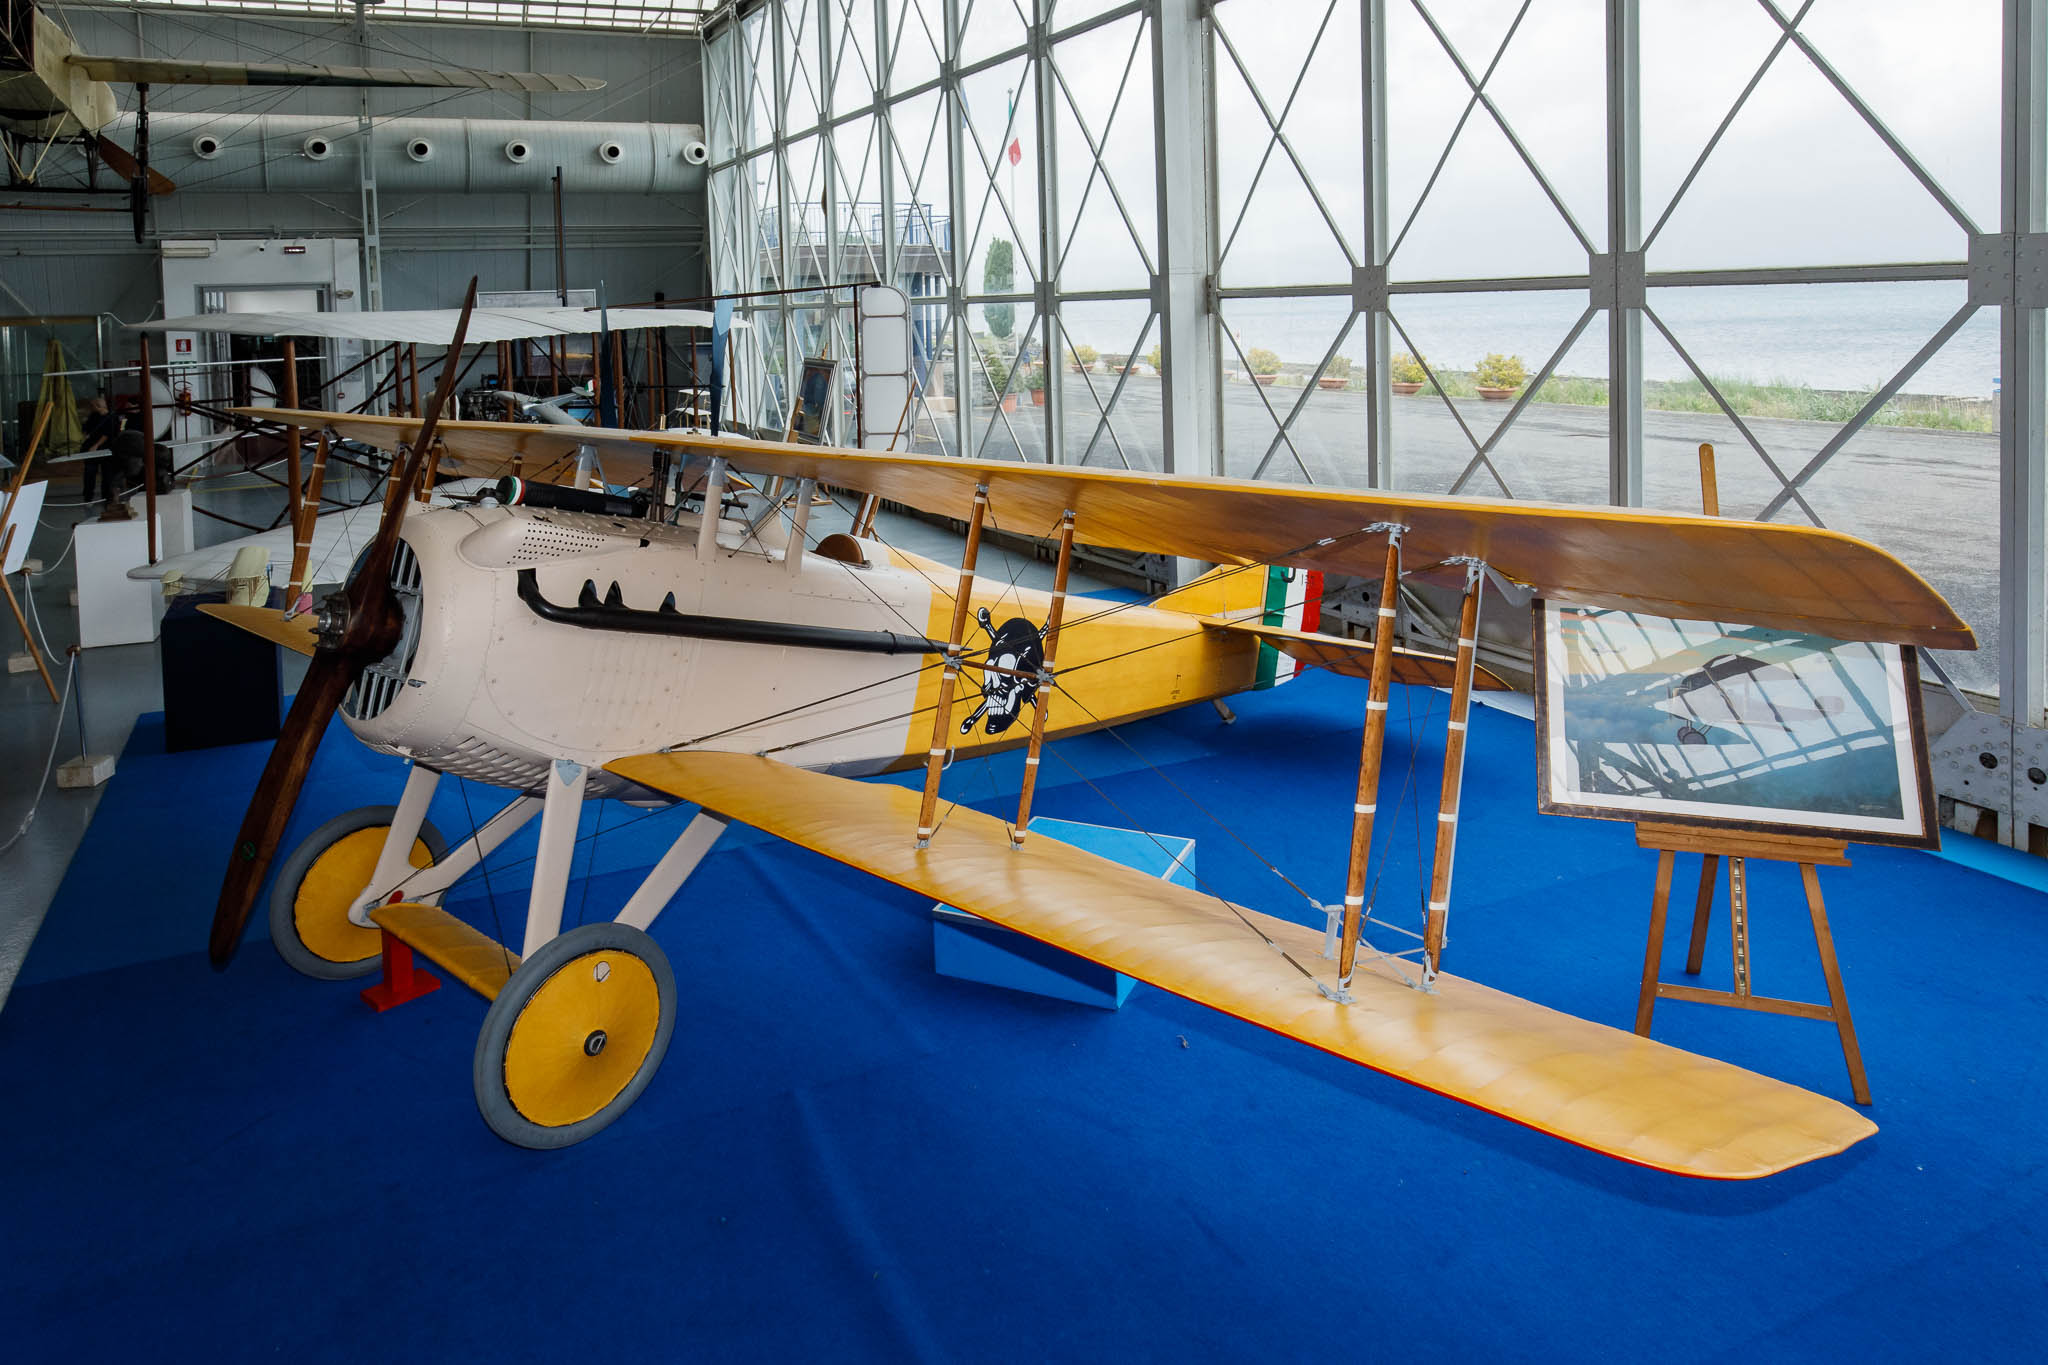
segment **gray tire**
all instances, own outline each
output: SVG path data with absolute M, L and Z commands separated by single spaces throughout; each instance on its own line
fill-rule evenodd
M 663 951 L 647 934 L 630 926 L 609 922 L 584 925 L 558 935 L 522 963 L 488 1010 L 473 1056 L 473 1086 L 480 1113 L 492 1131 L 512 1144 L 536 1150 L 572 1146 L 602 1130 L 632 1106 L 662 1064 L 673 1030 L 676 994 L 672 969 Z M 515 1044 L 514 1035 L 529 1007 L 545 991 L 543 1006 Z M 547 1064 L 538 1069 L 549 1081 L 535 1083 L 520 1062 L 539 1055 Z M 606 1025 L 619 1031 L 616 1047 L 608 1061 L 602 1055 L 614 1045 Z M 604 991 L 616 988 L 619 1000 L 604 999 Z M 649 1037 L 647 1013 L 655 1010 Z
M 379 956 L 374 950 L 365 958 L 336 959 L 310 947 L 302 936 L 299 918 L 299 899 L 308 875 L 323 856 L 349 836 L 389 826 L 397 808 L 388 804 L 359 808 L 334 817 L 310 834 L 280 865 L 270 900 L 269 923 L 272 941 L 281 957 L 298 972 L 322 980 L 349 980 L 371 974 L 379 968 Z M 438 862 L 446 853 L 445 841 L 430 822 L 423 822 L 417 838 Z

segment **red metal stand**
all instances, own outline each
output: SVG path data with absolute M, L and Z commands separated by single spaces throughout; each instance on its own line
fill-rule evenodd
M 442 983 L 437 976 L 415 967 L 413 950 L 388 931 L 380 931 L 382 940 L 382 981 L 360 992 L 362 999 L 376 1011 L 381 1013 L 437 990 Z

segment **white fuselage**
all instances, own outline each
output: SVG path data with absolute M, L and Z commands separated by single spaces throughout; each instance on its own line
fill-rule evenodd
M 416 513 L 405 520 L 403 540 L 416 566 L 415 622 L 394 655 L 365 674 L 343 709 L 346 723 L 364 743 L 454 775 L 530 792 L 543 783 L 549 762 L 565 758 L 592 770 L 591 796 L 631 795 L 623 781 L 600 772 L 609 759 L 685 745 L 775 754 L 786 762 L 850 774 L 878 771 L 901 760 L 907 749 L 921 656 L 817 649 L 591 628 L 544 619 L 519 593 L 520 572 L 531 569 L 547 602 L 572 608 L 589 582 L 600 599 L 616 592 L 625 607 L 653 613 L 671 598 L 677 613 L 925 636 L 934 590 L 924 573 L 873 542 L 858 543 L 865 565 L 806 552 L 792 571 L 775 515 L 754 539 L 730 516 L 719 523 L 717 552 L 702 557 L 695 517 L 676 525 L 584 513 L 480 505 Z

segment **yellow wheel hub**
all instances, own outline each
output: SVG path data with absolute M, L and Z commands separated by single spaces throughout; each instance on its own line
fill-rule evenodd
M 580 1122 L 597 1113 L 621 1093 L 634 1078 L 654 1044 L 660 1021 L 660 994 L 653 972 L 645 962 L 628 952 L 606 948 L 570 959 L 538 986 L 515 1018 L 504 1051 L 504 1078 L 507 1096 L 520 1114 L 535 1124 L 557 1128 Z
M 357 830 L 345 835 L 319 854 L 302 878 L 294 903 L 294 922 L 301 944 L 314 955 L 337 964 L 366 961 L 380 951 L 380 930 L 354 925 L 346 914 L 352 901 L 369 883 L 390 827 L 380 825 Z M 424 842 L 416 839 L 409 856 L 412 867 L 429 867 L 433 856 Z

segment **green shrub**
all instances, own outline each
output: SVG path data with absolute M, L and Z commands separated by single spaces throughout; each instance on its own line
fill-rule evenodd
M 1428 377 L 1422 360 L 1406 351 L 1393 354 L 1390 361 L 1390 373 L 1392 381 L 1404 383 L 1423 383 Z
M 1085 371 L 1092 368 L 1098 360 L 1098 352 L 1091 346 L 1084 344 L 1069 348 L 1068 361 Z
M 1474 382 L 1481 387 L 1516 390 L 1527 382 L 1528 374 L 1520 356 L 1503 356 L 1497 353 L 1489 353 L 1475 368 L 1473 375 Z
M 1161 348 L 1155 344 L 1148 352 L 1145 357 L 1146 362 L 1156 371 L 1162 370 L 1162 361 Z
M 1023 385 L 1025 389 L 1034 392 L 1041 391 L 1045 388 L 1046 380 L 1045 367 L 1041 364 L 1031 364 L 1025 371 L 1023 377 Z
M 1330 359 L 1323 372 L 1325 378 L 1348 379 L 1353 367 L 1352 359 L 1342 355 L 1336 355 Z
M 1246 362 L 1253 375 L 1270 375 L 1280 373 L 1281 361 L 1277 354 L 1269 349 L 1254 347 L 1246 354 Z

